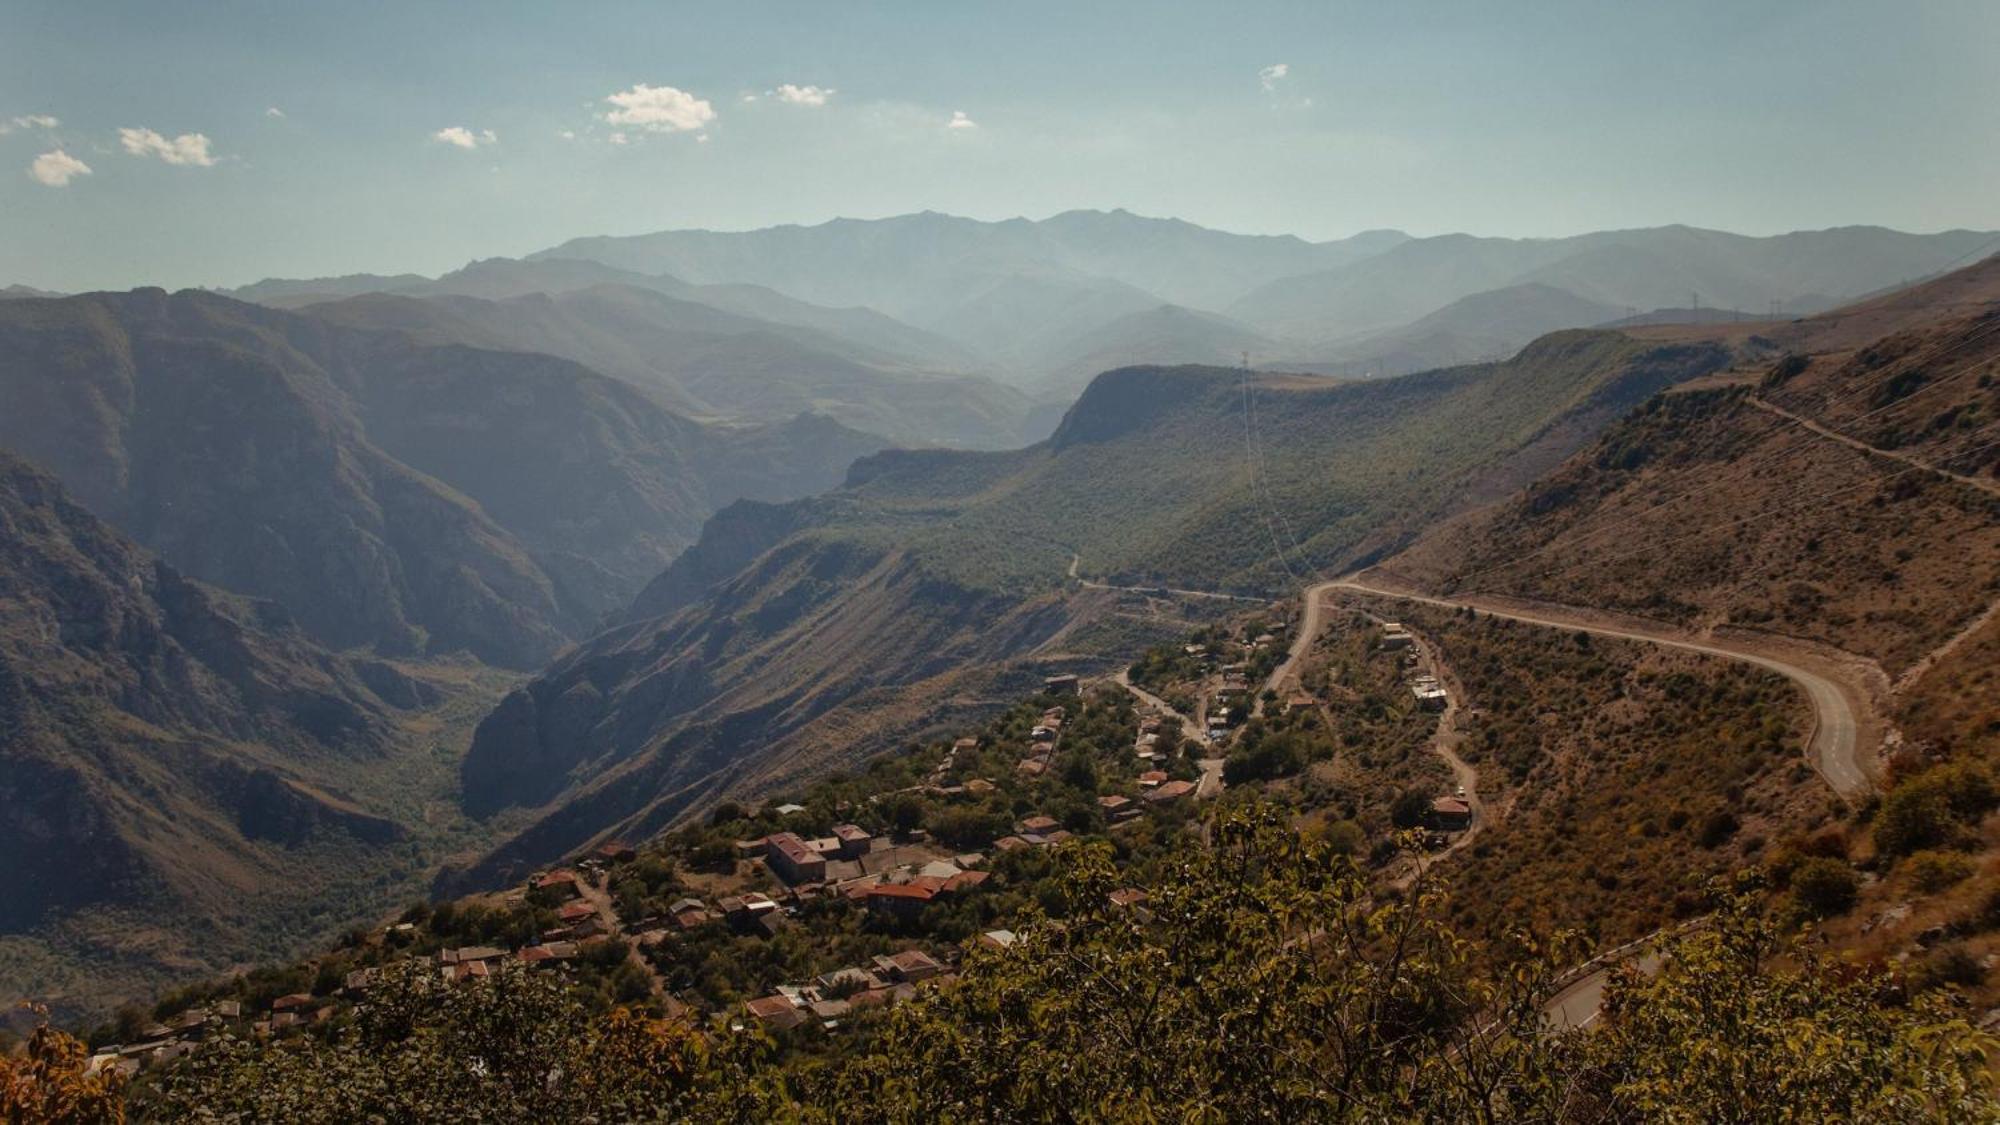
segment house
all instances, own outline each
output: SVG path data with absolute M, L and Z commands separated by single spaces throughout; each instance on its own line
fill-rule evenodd
M 858 967 L 845 967 L 817 976 L 816 981 L 823 993 L 845 989 L 851 992 L 883 987 L 884 982 L 877 974 Z
M 733 845 L 735 857 L 740 860 L 760 858 L 767 853 L 767 837 L 760 837 L 755 839 L 735 841 Z
M 1153 789 L 1164 783 L 1169 779 L 1169 775 L 1164 771 L 1158 770 L 1150 770 L 1140 773 L 1137 779 L 1142 788 Z
M 565 904 L 557 910 L 558 919 L 567 925 L 574 925 L 587 919 L 594 918 L 597 913 L 596 907 L 589 902 L 579 901 Z
M 797 883 L 823 880 L 825 876 L 825 857 L 793 832 L 782 832 L 769 836 L 766 858 L 774 873 L 787 883 Z
M 848 1014 L 852 1007 L 851 1001 L 842 999 L 828 999 L 811 1002 L 809 1010 L 813 1016 L 831 1028 L 838 1019 Z
M 1075 674 L 1060 674 L 1044 678 L 1044 692 L 1053 695 L 1066 695 L 1075 696 L 1080 695 L 1080 680 Z
M 981 885 L 991 877 L 991 872 L 974 870 L 965 870 L 949 877 L 940 888 L 941 893 L 950 894 L 975 888 Z
M 1058 822 L 1052 818 L 1045 815 L 1037 815 L 1023 820 L 1017 823 L 1016 828 L 1017 832 L 1023 835 L 1033 834 L 1040 835 L 1046 835 L 1057 830 L 1060 826 Z
M 796 1027 L 806 1022 L 809 1015 L 790 999 L 781 995 L 774 995 L 745 1002 L 745 1009 L 754 1018 L 769 1028 L 780 1031 Z
M 807 811 L 804 806 L 794 803 L 785 803 L 777 806 L 774 810 L 778 815 L 783 816 L 791 815 Z
M 1431 826 L 1441 831 L 1459 831 L 1470 827 L 1472 816 L 1472 809 L 1467 801 L 1454 797 L 1448 796 L 1438 798 L 1432 802 L 1430 819 Z
M 1018 772 L 1027 777 L 1039 777 L 1046 773 L 1048 766 L 1047 761 L 1039 758 L 1025 758 L 1020 761 L 1017 767 Z
M 629 862 L 637 858 L 636 848 L 619 841 L 611 841 L 599 846 L 594 853 L 597 858 L 607 863 L 618 863 Z
M 1139 813 L 1139 807 L 1128 797 L 1116 794 L 1098 797 L 1097 802 L 1100 809 L 1109 821 L 1114 823 L 1129 819 Z
M 885 980 L 913 983 L 934 977 L 944 971 L 944 967 L 928 955 L 919 950 L 911 949 L 887 956 L 876 956 L 873 960 L 877 976 Z
M 1014 932 L 1002 929 L 982 933 L 977 940 L 978 944 L 984 947 L 1003 950 L 1011 947 L 1018 939 Z
M 993 782 L 983 779 L 968 779 L 963 786 L 964 791 L 971 794 L 983 794 L 992 792 L 997 788 Z
M 853 823 L 836 825 L 832 830 L 833 836 L 838 843 L 837 853 L 843 858 L 853 859 L 868 853 L 872 846 L 872 836 L 866 831 Z
M 280 996 L 273 1000 L 271 1006 L 271 1012 L 287 1012 L 308 1006 L 313 1003 L 313 997 L 309 994 L 301 993 Z M 166 1029 L 161 1027 L 162 1037 L 166 1035 Z
M 1149 896 L 1144 890 L 1136 888 L 1123 888 L 1109 893 L 1107 897 L 1108 901 L 1112 907 L 1122 909 L 1145 902 Z
M 1428 676 L 1419 676 L 1411 682 L 1411 691 L 1421 709 L 1431 711 L 1442 710 L 1448 704 L 1448 693 L 1435 678 Z
M 976 751 L 980 743 L 978 738 L 969 736 L 957 739 L 953 744 L 952 749 L 953 753 Z
M 1413 638 L 1399 622 L 1386 622 L 1382 625 L 1381 642 L 1383 649 L 1398 650 L 1409 648 L 1413 643 Z
M 1183 780 L 1175 780 L 1162 783 L 1143 796 L 1145 800 L 1155 803 L 1166 803 L 1191 794 L 1196 788 L 1195 783 Z
M 554 870 L 535 880 L 534 889 L 549 893 L 559 900 L 577 897 L 581 893 L 575 873 L 568 870 Z
M 908 884 L 879 883 L 868 889 L 866 900 L 867 907 L 872 912 L 904 920 L 913 918 L 937 896 L 935 888 L 912 882 Z
M 1028 841 L 1014 835 L 998 838 L 993 845 L 996 850 L 1004 852 L 1031 846 Z
M 1289 714 L 1309 710 L 1317 706 L 1318 700 L 1309 693 L 1298 691 L 1288 695 L 1284 705 L 1284 713 Z

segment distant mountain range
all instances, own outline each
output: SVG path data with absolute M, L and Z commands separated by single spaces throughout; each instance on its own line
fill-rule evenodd
M 1386 375 L 1509 355 L 1542 333 L 1700 305 L 1756 316 L 1796 316 L 1942 271 L 1993 240 L 1992 232 L 1954 231 L 1922 236 L 1863 226 L 1758 238 L 1677 226 L 1544 239 L 1499 239 L 1457 234 L 1420 238 L 1383 230 L 1319 244 L 1288 236 L 1245 236 L 1123 212 L 1070 211 L 1042 220 L 986 222 L 933 213 L 735 232 L 683 231 L 577 238 L 519 260 L 489 259 L 435 279 L 406 275 L 263 281 L 232 293 L 244 300 L 294 307 L 381 293 L 428 301 L 469 297 L 490 301 L 589 293 L 563 309 L 471 310 L 459 305 L 427 319 L 431 339 L 535 344 L 651 390 L 675 407 L 705 416 L 767 422 L 808 407 L 904 445 L 1004 448 L 1040 438 L 1092 373 L 1134 363 L 1235 362 L 1247 352 L 1258 368 Z M 426 319 L 373 302 L 335 314 L 350 318 Z M 614 287 L 655 293 L 652 305 Z

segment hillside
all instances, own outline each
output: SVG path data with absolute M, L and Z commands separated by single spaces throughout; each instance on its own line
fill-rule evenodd
M 1319 340 L 1401 326 L 1464 296 L 1526 283 L 1551 286 L 1614 308 L 1646 309 L 1686 305 L 1692 291 L 1704 305 L 1762 313 L 1774 299 L 1795 312 L 1801 299 L 1858 298 L 1881 288 L 1923 278 L 1956 265 L 1992 238 L 1992 232 L 1956 231 L 1921 236 L 1866 226 L 1756 238 L 1677 225 L 1547 239 L 1497 239 L 1458 234 L 1410 241 L 1363 260 L 1316 273 L 1275 280 L 1219 310 L 1274 334 Z
M 482 348 L 556 355 L 632 384 L 680 412 L 747 422 L 781 421 L 815 412 L 898 444 L 991 447 L 1013 444 L 1027 407 L 1020 393 L 976 376 L 941 374 L 815 328 L 788 326 L 626 284 L 601 284 L 556 292 L 532 292 L 496 300 L 459 296 L 418 298 L 373 294 L 304 307 L 308 315 L 355 327 L 401 330 L 428 344 L 462 343 Z
M 1772 361 L 1762 380 L 1673 394 L 1652 402 L 1519 497 L 1431 534 L 1382 569 L 1433 590 L 1509 595 L 1630 612 L 1697 628 L 1735 626 L 1807 638 L 1867 657 L 1892 679 L 1986 609 L 2000 589 L 2000 454 L 2000 390 L 1993 385 L 2000 347 L 1990 312 L 1897 332 L 1859 350 Z
M 1293 346 L 1290 353 L 1303 360 L 1302 369 L 1341 373 L 1392 375 L 1491 359 L 1511 354 L 1538 337 L 1555 331 L 1601 325 L 1620 310 L 1554 287 L 1536 283 L 1525 283 L 1465 296 L 1400 328 L 1351 340 L 1312 346 Z
M 1428 519 L 1561 456 L 1637 400 L 1721 362 L 1719 350 L 1643 347 L 1606 333 L 1553 336 L 1506 363 L 1361 384 L 1260 375 L 1251 392 L 1258 471 L 1242 458 L 1245 396 L 1241 372 L 1209 368 L 1131 368 L 1099 376 L 1047 443 L 1014 453 L 890 452 L 856 463 L 843 489 L 785 506 L 738 505 L 712 519 L 703 537 L 639 598 L 638 616 L 577 648 L 507 700 L 483 723 L 465 768 L 475 807 L 542 806 L 539 823 L 453 886 L 487 881 L 609 831 L 654 832 L 726 788 L 755 791 L 865 753 L 938 710 L 1023 678 L 1054 657 L 1101 667 L 1106 653 L 1089 647 L 1090 623 L 1120 612 L 1118 592 L 1065 583 L 1073 558 L 1084 574 L 1114 580 L 1271 593 L 1287 590 L 1296 567 L 1337 568 L 1388 550 Z
M 756 430 L 708 428 L 664 409 L 623 384 L 549 356 L 422 343 L 400 332 L 363 331 L 205 294 L 142 291 L 0 305 L 0 441 L 54 471 L 92 510 L 197 579 L 283 603 L 312 634 L 336 646 L 372 644 L 389 654 L 464 649 L 494 664 L 531 667 L 623 603 L 689 540 L 711 509 L 747 493 L 780 499 L 825 487 L 854 456 L 881 446 L 855 433 L 836 441 L 768 444 Z M 738 448 L 758 450 L 757 463 L 745 466 Z
M 52 477 L 0 452 L 0 853 L 0 996 L 39 995 L 70 1011 L 93 1009 L 164 978 L 220 969 L 238 958 L 288 953 L 408 892 L 437 852 L 448 818 L 427 824 L 425 802 L 451 792 L 448 763 L 420 749 L 410 730 L 432 726 L 462 697 L 476 706 L 485 693 L 460 675 L 414 674 L 386 661 L 337 656 L 312 643 L 275 604 L 235 598 L 188 579 L 87 513 Z

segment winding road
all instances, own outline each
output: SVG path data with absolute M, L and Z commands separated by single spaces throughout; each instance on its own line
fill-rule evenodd
M 1727 641 L 1687 639 L 1667 631 L 1607 625 L 1591 621 L 1581 612 L 1572 613 L 1556 607 L 1519 608 L 1498 606 L 1478 599 L 1447 599 L 1412 593 L 1350 577 L 1313 586 L 1307 593 L 1309 612 L 1327 591 L 1338 589 L 1452 609 L 1471 609 L 1493 617 L 1647 643 L 1750 663 L 1785 676 L 1806 692 L 1816 720 L 1807 753 L 1816 770 L 1839 795 L 1850 800 L 1866 797 L 1875 787 L 1870 770 L 1863 764 L 1855 702 L 1843 685 L 1817 671 Z M 1865 694 L 1856 689 L 1853 694 L 1865 700 Z

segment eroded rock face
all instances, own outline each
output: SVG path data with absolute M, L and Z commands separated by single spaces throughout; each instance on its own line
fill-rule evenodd
M 190 855 L 220 861 L 258 839 L 294 843 L 335 831 L 375 845 L 400 837 L 399 825 L 307 783 L 283 764 L 291 757 L 374 756 L 387 746 L 393 709 L 344 658 L 317 646 L 273 606 L 226 596 L 187 578 L 121 536 L 74 502 L 54 478 L 11 456 L 0 454 L 0 855 L 0 932 L 21 931 L 57 911 L 165 897 L 207 877 Z M 396 678 L 376 672 L 375 681 L 392 688 Z

